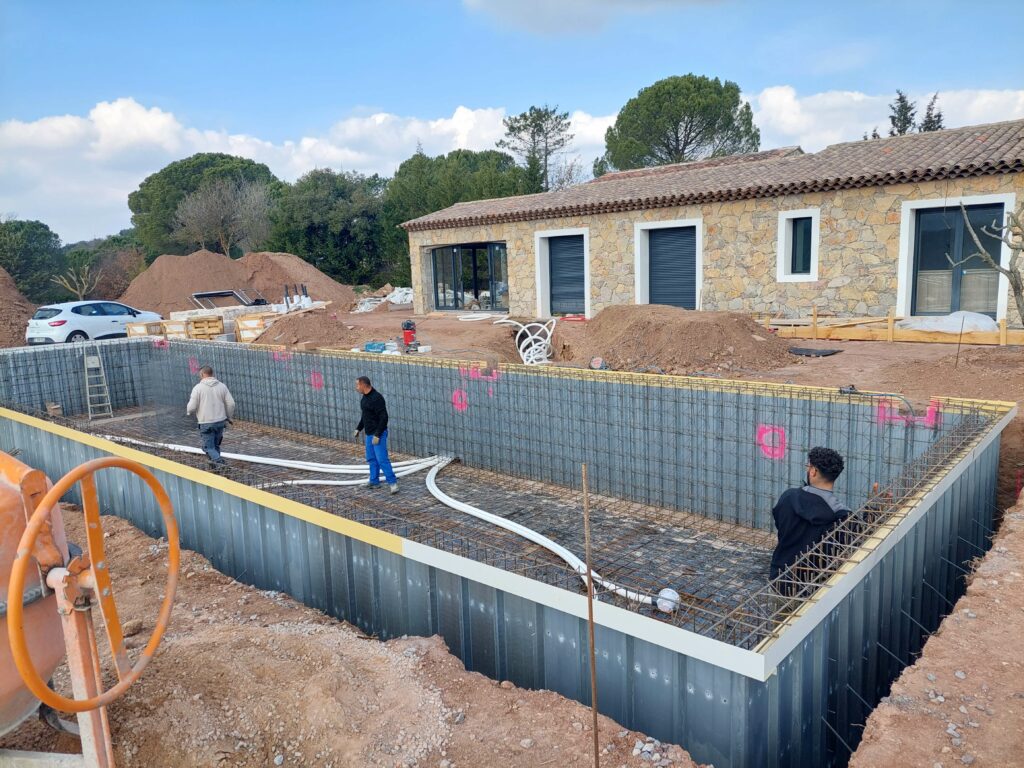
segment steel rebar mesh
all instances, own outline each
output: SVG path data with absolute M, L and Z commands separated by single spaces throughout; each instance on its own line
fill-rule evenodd
M 680 609 L 668 615 L 599 588 L 597 598 L 748 649 L 781 631 L 787 619 L 809 601 L 866 538 L 884 531 L 919 491 L 944 473 L 962 452 L 989 429 L 1001 413 L 971 401 L 937 400 L 913 415 L 897 401 L 825 389 L 519 366 L 491 370 L 461 362 L 413 362 L 403 359 L 337 354 L 307 354 L 189 341 L 149 350 L 117 371 L 131 379 L 135 410 L 120 404 L 122 419 L 102 424 L 75 422 L 78 429 L 145 440 L 199 445 L 194 423 L 184 417 L 184 405 L 200 364 L 211 364 L 239 401 L 239 421 L 225 438 L 225 450 L 309 461 L 351 463 L 361 461 L 362 449 L 348 438 L 358 419 L 358 396 L 351 390 L 355 375 L 367 374 L 388 399 L 394 459 L 444 454 L 461 458 L 439 475 L 439 487 L 453 497 L 532 528 L 582 556 L 583 540 L 579 468 L 584 461 L 590 466 L 595 571 L 621 587 L 652 596 L 666 586 L 681 593 Z M 545 549 L 436 502 L 417 475 L 404 479 L 397 498 L 357 488 L 274 487 L 271 492 L 403 537 L 582 594 L 584 586 L 574 571 Z M 768 584 L 768 562 L 775 542 L 770 510 L 783 489 L 802 483 L 807 449 L 826 444 L 844 455 L 847 467 L 836 489 L 859 514 L 840 526 L 776 583 Z M 258 487 L 309 475 L 276 467 L 234 465 L 231 478 Z M 204 467 L 205 457 L 164 452 L 172 460 Z

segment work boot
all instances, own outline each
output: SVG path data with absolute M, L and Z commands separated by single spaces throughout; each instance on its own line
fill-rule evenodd
M 376 489 L 380 487 L 380 483 L 378 482 L 379 483 L 366 482 L 363 487 L 367 489 Z
M 398 493 L 399 489 L 397 482 L 396 483 L 390 484 L 389 489 L 390 487 L 390 495 L 394 495 Z

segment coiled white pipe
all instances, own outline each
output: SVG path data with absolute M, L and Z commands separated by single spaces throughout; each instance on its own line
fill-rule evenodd
M 497 316 L 491 313 L 480 312 L 482 313 L 474 313 L 459 315 L 457 319 L 463 322 L 470 322 L 481 321 L 491 319 L 498 321 L 504 320 L 508 318 L 508 315 L 503 315 Z
M 267 483 L 256 486 L 261 489 L 296 486 L 354 486 L 365 485 L 367 481 L 368 468 L 365 464 L 361 470 L 362 478 L 347 480 L 307 479 L 290 480 Z M 396 478 L 402 478 L 431 467 L 441 460 L 440 456 L 432 458 L 394 470 Z
M 570 551 L 554 541 L 539 533 L 519 524 L 452 498 L 439 489 L 436 480 L 439 471 L 453 461 L 450 457 L 444 457 L 431 468 L 426 478 L 426 484 L 429 491 L 438 501 L 451 508 L 485 521 L 516 534 L 533 542 L 555 554 L 576 571 L 585 584 L 587 581 L 587 565 Z M 591 571 L 594 581 L 614 593 L 631 601 L 644 603 L 650 605 L 656 601 L 652 596 L 626 589 L 600 577 L 596 571 Z

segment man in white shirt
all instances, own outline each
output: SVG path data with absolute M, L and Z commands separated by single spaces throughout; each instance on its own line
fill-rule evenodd
M 199 431 L 202 436 L 202 447 L 213 465 L 219 467 L 227 464 L 219 452 L 225 428 L 232 419 L 236 403 L 226 385 L 214 378 L 212 366 L 204 366 L 200 371 L 200 382 L 193 388 L 187 407 L 187 415 L 196 415 Z

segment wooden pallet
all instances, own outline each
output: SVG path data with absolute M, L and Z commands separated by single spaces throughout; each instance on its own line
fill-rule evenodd
M 136 322 L 134 323 L 128 323 L 126 328 L 128 338 L 147 336 L 158 336 L 162 335 L 162 322 Z
M 186 321 L 186 331 L 189 338 L 203 340 L 212 340 L 224 334 L 224 317 L 216 316 L 205 317 L 191 318 Z
M 947 333 L 906 329 L 897 327 L 895 322 L 901 320 L 891 310 L 887 317 L 851 318 L 819 317 L 815 308 L 810 319 L 774 319 L 770 317 L 763 318 L 764 326 L 781 338 L 820 340 L 847 340 L 934 343 L 954 343 L 1003 346 L 1012 345 L 1024 345 L 1024 329 L 1009 329 L 1005 319 L 999 320 L 999 330 L 983 332 Z

